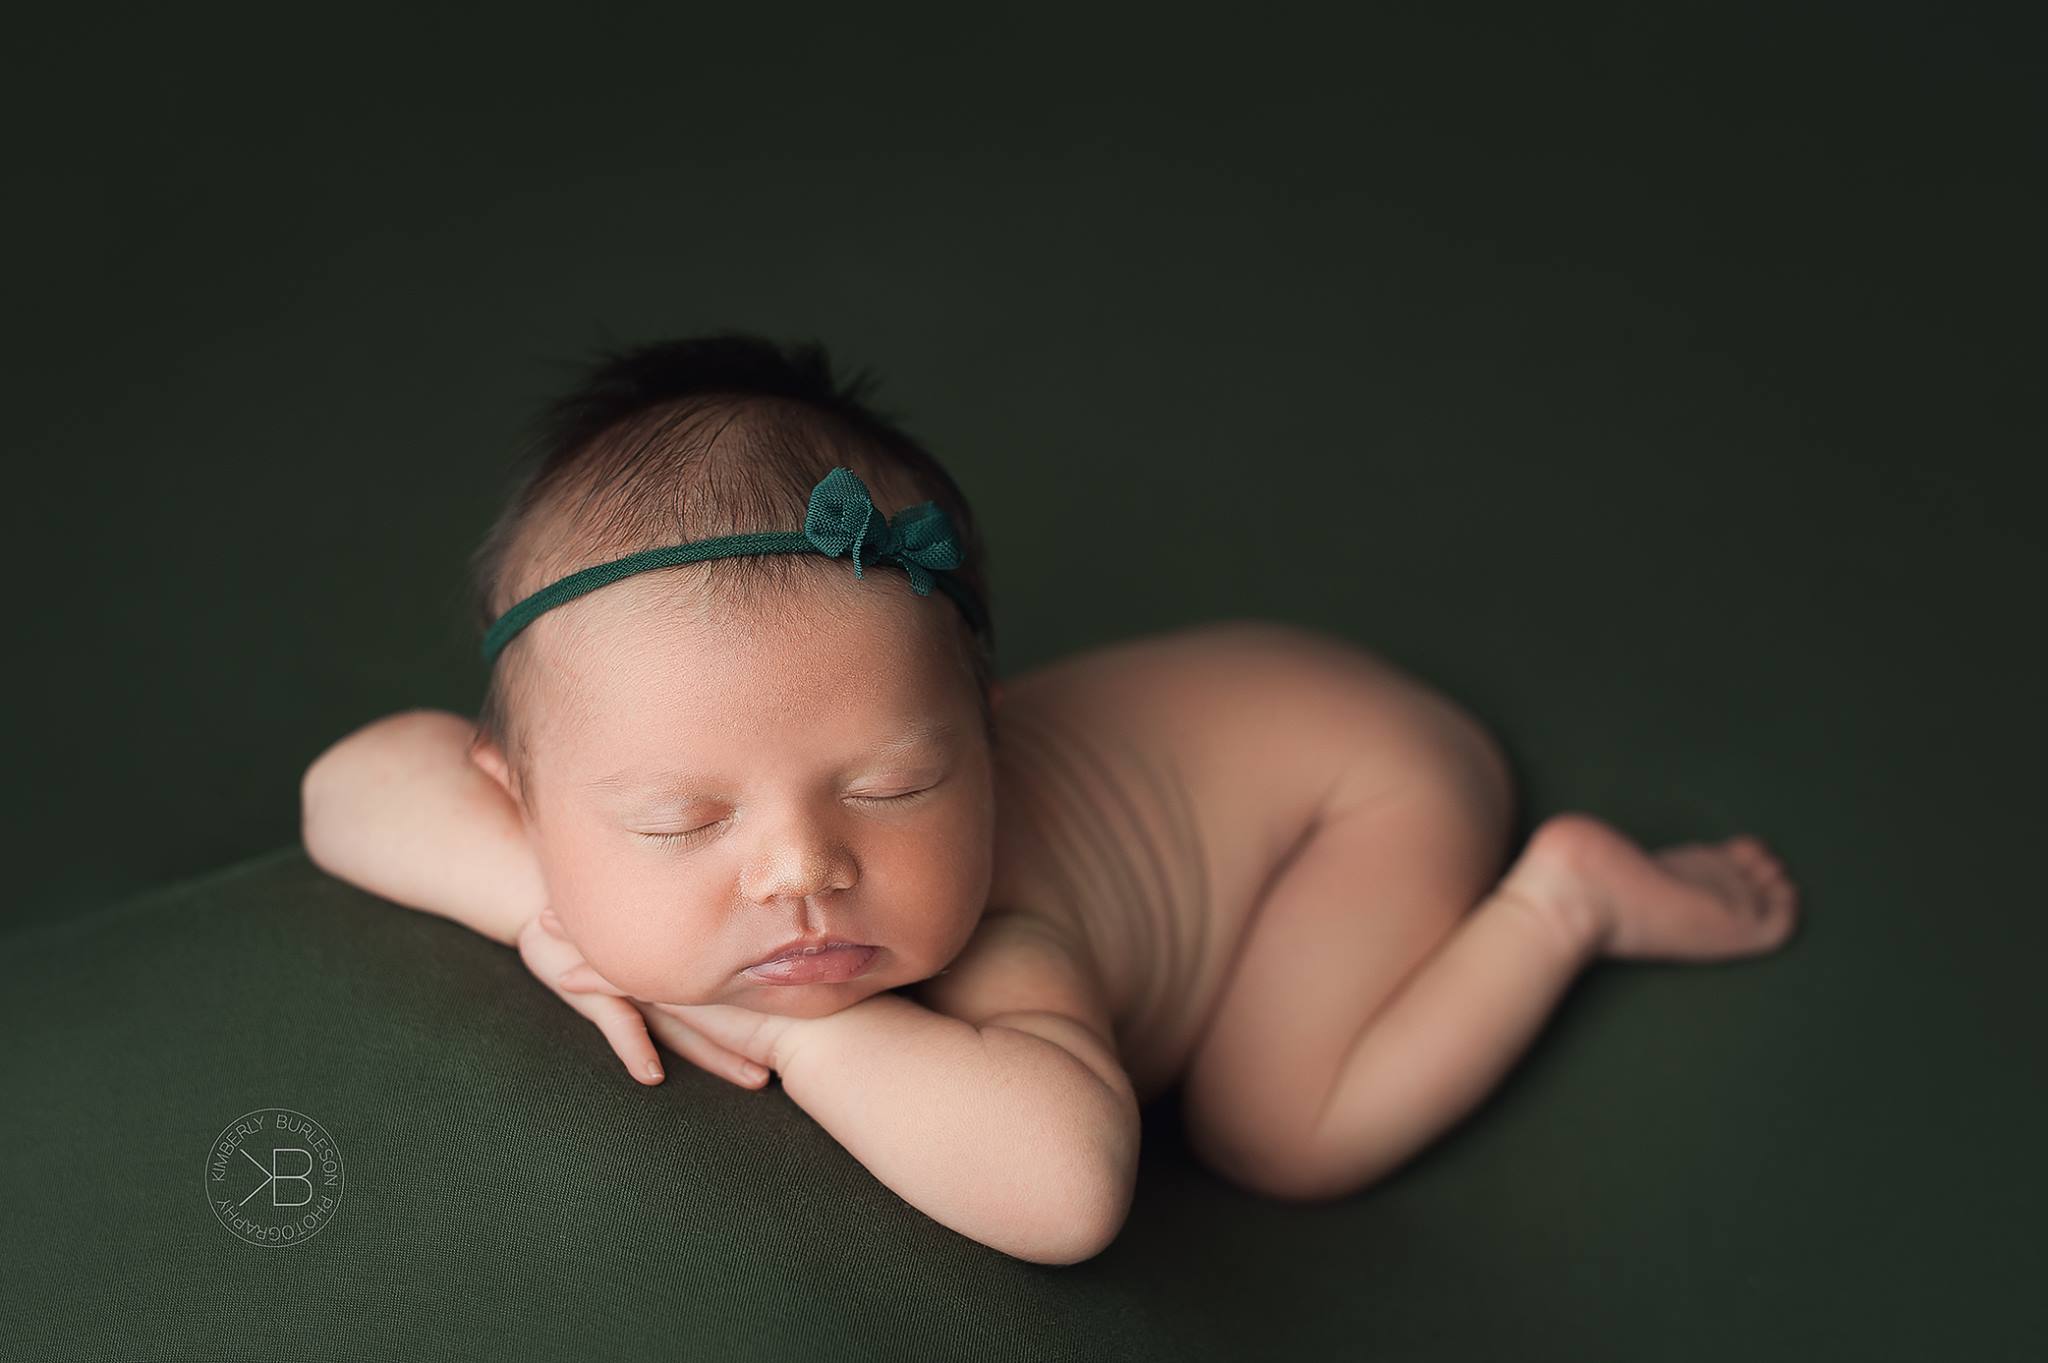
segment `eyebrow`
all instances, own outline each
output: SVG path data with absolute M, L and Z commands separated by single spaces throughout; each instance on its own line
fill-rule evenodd
M 612 790 L 657 786 L 670 787 L 698 779 L 695 774 L 674 770 L 652 770 L 629 766 L 587 782 L 585 789 Z M 945 742 L 956 735 L 957 727 L 949 719 L 923 720 L 904 730 L 898 737 L 874 749 L 874 757 L 886 760 L 923 745 Z

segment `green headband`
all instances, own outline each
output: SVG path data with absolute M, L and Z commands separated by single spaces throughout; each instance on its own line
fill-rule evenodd
M 973 591 L 946 571 L 960 566 L 964 556 L 949 516 L 931 500 L 901 511 L 893 520 L 877 512 L 861 479 L 844 466 L 832 469 L 812 489 L 802 532 L 748 532 L 644 551 L 577 571 L 514 604 L 487 629 L 481 652 L 487 668 L 517 634 L 543 612 L 593 590 L 639 572 L 720 557 L 805 551 L 851 558 L 857 577 L 864 577 L 863 564 L 890 563 L 904 568 L 917 595 L 928 595 L 935 583 L 953 599 L 977 634 L 984 634 L 987 617 Z

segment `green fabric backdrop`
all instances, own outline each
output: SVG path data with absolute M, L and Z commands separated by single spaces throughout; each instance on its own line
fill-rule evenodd
M 1165 18 L 1101 9 L 925 17 L 819 6 L 734 18 L 668 6 L 553 13 L 66 11 L 24 21 L 7 98 L 10 442 L 10 839 L 0 967 L 0 1357 L 776 1357 L 780 1348 L 971 1357 L 1240 1356 L 1259 1344 L 1326 1343 L 1369 1358 L 2025 1358 L 2041 1350 L 2042 1092 L 2041 663 L 2041 90 L 2014 18 L 1956 8 L 1500 6 L 1330 28 L 1321 7 Z M 1781 956 L 1723 967 L 1598 966 L 1476 1119 L 1380 1188 L 1328 1208 L 1259 1203 L 1188 1162 L 1167 1100 L 1149 1110 L 1145 1177 L 1125 1236 L 1096 1262 L 1057 1271 L 1000 1260 L 904 1208 L 786 1103 L 687 1072 L 643 1092 L 502 947 L 332 882 L 297 850 L 297 778 L 321 747 L 364 720 L 415 704 L 472 712 L 482 684 L 461 581 L 523 419 L 589 348 L 729 325 L 825 341 L 950 462 L 990 531 L 1005 671 L 1185 621 L 1253 614 L 1312 625 L 1385 652 L 1488 719 L 1514 754 L 1530 817 L 1584 807 L 1649 842 L 1760 832 L 1803 885 L 1805 930 Z M 349 1190 L 331 1226 L 289 1251 L 243 1246 L 212 1220 L 198 1178 L 208 1142 L 236 1115 L 269 1104 L 316 1116 L 347 1153 Z M 790 1172 L 824 1180 L 829 1198 L 771 1191 Z

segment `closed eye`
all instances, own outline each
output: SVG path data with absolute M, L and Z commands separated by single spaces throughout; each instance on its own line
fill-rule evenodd
M 849 798 L 871 802 L 896 802 L 912 800 L 929 793 L 935 787 L 926 787 L 920 789 L 888 796 L 854 796 Z
M 723 819 L 699 828 L 675 833 L 658 833 L 636 832 L 638 836 L 660 844 L 694 841 L 715 831 L 729 821 Z M 933 786 L 887 796 L 851 796 L 847 798 L 867 803 L 907 803 L 929 794 L 937 787 Z
M 696 829 L 673 833 L 649 833 L 636 831 L 636 835 L 657 843 L 671 843 L 693 841 L 714 831 L 728 821 L 723 819 Z

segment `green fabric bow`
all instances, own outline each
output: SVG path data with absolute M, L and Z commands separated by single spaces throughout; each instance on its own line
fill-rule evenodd
M 812 489 L 802 534 L 822 553 L 835 558 L 844 554 L 852 560 L 858 576 L 864 577 L 863 564 L 897 563 L 906 571 L 917 595 L 929 595 L 934 582 L 931 570 L 956 568 L 963 562 L 963 553 L 948 515 L 933 501 L 906 508 L 892 520 L 877 511 L 862 480 L 849 469 L 836 466 Z

